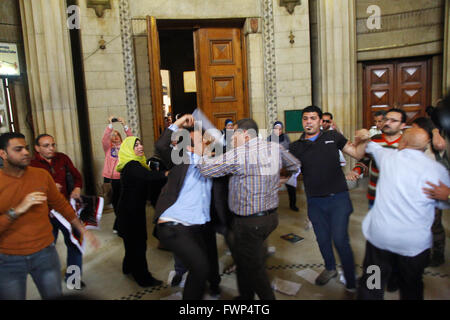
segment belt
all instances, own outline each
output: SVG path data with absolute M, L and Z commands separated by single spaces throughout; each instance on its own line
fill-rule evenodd
M 166 221 L 168 222 L 158 223 L 158 225 L 159 227 L 164 226 L 175 226 L 182 225 L 182 224 L 177 222 L 171 221 Z
M 275 209 L 272 209 L 255 213 L 247 216 L 239 215 L 235 213 L 234 214 L 236 217 L 241 218 L 247 218 L 256 217 L 267 216 L 275 212 L 276 212 L 277 208 L 273 208 Z

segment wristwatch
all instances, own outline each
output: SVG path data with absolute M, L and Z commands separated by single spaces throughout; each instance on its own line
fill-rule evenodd
M 18 217 L 17 213 L 16 213 L 14 208 L 12 208 L 8 210 L 7 213 L 8 217 L 12 220 L 14 220 L 18 218 Z

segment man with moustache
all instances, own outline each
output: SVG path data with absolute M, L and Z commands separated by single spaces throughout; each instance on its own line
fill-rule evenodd
M 35 141 L 35 156 L 29 165 L 47 170 L 53 178 L 59 191 L 63 194 L 66 199 L 70 199 L 81 200 L 81 196 L 82 178 L 80 173 L 74 166 L 69 157 L 65 154 L 56 151 L 56 144 L 53 137 L 45 133 L 38 136 Z M 56 243 L 59 231 L 62 231 L 67 249 L 67 268 L 65 279 L 66 281 L 71 275 L 69 266 L 77 266 L 82 272 L 82 253 L 78 248 L 71 240 L 70 233 L 62 223 L 50 213 L 50 221 L 53 226 L 53 232 Z M 70 173 L 73 180 L 73 190 L 69 190 L 70 186 L 67 185 L 67 173 Z M 80 281 L 80 287 L 74 289 L 83 289 L 85 285 L 84 281 Z
M 382 129 L 383 133 L 371 137 L 371 141 L 376 143 L 383 147 L 397 149 L 402 135 L 402 131 L 405 127 L 407 118 L 406 114 L 402 109 L 392 108 L 386 114 L 384 125 Z M 374 158 L 366 157 L 355 166 L 350 174 L 347 174 L 347 179 L 352 180 L 357 180 L 364 170 L 364 167 L 369 166 L 369 183 L 367 197 L 369 201 L 369 210 L 373 205 L 375 200 L 377 183 L 379 172 L 377 165 L 373 159 Z
M 307 201 L 309 219 L 312 223 L 319 247 L 325 263 L 325 269 L 315 280 L 316 285 L 324 285 L 332 278 L 337 276 L 336 265 L 333 249 L 333 242 L 338 252 L 343 266 L 347 292 L 356 292 L 356 280 L 353 253 L 349 241 L 348 230 L 349 218 L 353 210 L 344 174 L 340 167 L 339 152 L 340 151 L 358 160 L 364 156 L 365 148 L 369 138 L 368 130 L 364 129 L 357 132 L 355 136 L 355 144 L 351 143 L 341 134 L 335 130 L 322 131 L 320 128 L 322 124 L 322 110 L 316 106 L 309 106 L 303 109 L 302 120 L 304 132 L 300 139 L 292 143 L 289 148 L 290 153 L 299 159 L 302 165 L 303 178 Z
M 31 158 L 24 136 L 19 133 L 5 133 L 0 136 L 0 156 L 3 160 L 4 166 L 0 171 L 0 300 L 26 299 L 27 274 L 31 275 L 43 299 L 59 298 L 62 294 L 60 267 L 58 255 L 53 241 L 52 226 L 48 218 L 48 213 L 52 208 L 61 213 L 81 235 L 89 240 L 94 247 L 98 247 L 98 242 L 96 238 L 83 228 L 72 207 L 59 191 L 52 177 L 47 171 L 29 166 Z

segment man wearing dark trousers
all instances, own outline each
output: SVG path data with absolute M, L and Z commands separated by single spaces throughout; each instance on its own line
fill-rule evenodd
M 47 134 L 41 134 L 36 138 L 34 147 L 36 152 L 34 157 L 31 161 L 31 166 L 41 168 L 46 170 L 50 173 L 54 180 L 58 189 L 68 201 L 71 198 L 80 200 L 81 195 L 82 179 L 80 172 L 76 169 L 68 156 L 63 153 L 56 152 L 56 144 L 54 138 Z M 53 232 L 55 239 L 55 244 L 60 230 L 63 234 L 67 250 L 67 269 L 71 266 L 77 266 L 82 272 L 82 253 L 75 244 L 71 241 L 69 232 L 58 219 L 50 214 L 50 221 L 53 226 Z M 73 190 L 68 190 L 67 179 L 66 179 L 68 171 L 73 179 Z M 81 287 L 76 289 L 84 289 L 85 283 L 81 280 Z M 64 278 L 67 280 L 71 273 L 67 272 Z
M 400 300 L 423 300 L 423 271 L 428 264 L 432 238 L 431 227 L 433 223 L 435 206 L 443 209 L 450 208 L 443 197 L 441 202 L 428 197 L 421 189 L 428 187 L 428 182 L 450 186 L 450 179 L 446 168 L 442 165 L 426 156 L 424 152 L 430 139 L 426 131 L 420 128 L 413 128 L 405 131 L 401 139 L 397 150 L 385 148 L 374 142 L 370 142 L 366 149 L 374 158 L 380 170 L 376 191 L 377 196 L 374 205 L 363 220 L 362 227 L 363 234 L 367 240 L 363 268 L 363 272 L 358 290 L 358 299 L 374 300 L 383 299 L 384 295 L 384 289 L 392 272 L 397 269 L 398 284 L 400 291 Z
M 211 295 L 216 295 L 220 294 L 219 284 L 220 280 L 215 230 L 211 221 L 211 199 L 213 184 L 213 179 L 204 178 L 195 165 L 201 157 L 204 148 L 202 132 L 193 130 L 194 120 L 192 115 L 184 115 L 166 130 L 156 144 L 156 149 L 170 171 L 167 183 L 162 190 L 156 206 L 156 212 L 154 221 L 157 225 L 156 234 L 163 246 L 172 252 L 189 271 L 184 288 L 183 295 L 183 300 L 202 300 L 208 280 Z M 187 127 L 190 135 L 185 135 L 179 149 L 174 151 L 170 147 L 172 134 L 183 127 Z M 173 156 L 181 151 L 184 161 L 175 165 Z M 215 197 L 214 201 L 224 204 L 226 200 L 226 194 L 221 197 Z M 183 143 L 187 143 L 186 150 L 183 149 Z
M 290 173 L 298 172 L 300 165 L 299 161 L 277 143 L 259 139 L 257 135 L 258 125 L 251 119 L 243 119 L 236 122 L 233 138 L 234 148 L 226 153 L 212 159 L 204 157 L 202 162 L 199 166 L 202 176 L 214 178 L 230 175 L 228 204 L 234 216 L 231 224 L 232 234 L 234 238 L 231 250 L 236 265 L 239 294 L 238 300 L 253 300 L 256 293 L 261 300 L 274 300 L 275 296 L 271 287 L 265 266 L 266 251 L 263 243 L 278 225 L 277 209 L 278 205 L 278 193 L 280 182 L 280 170 L 283 166 Z
M 350 244 L 348 233 L 349 218 L 353 210 L 344 174 L 340 168 L 339 151 L 360 160 L 364 155 L 366 143 L 361 143 L 357 146 L 353 145 L 341 134 L 336 130 L 321 131 L 320 127 L 322 123 L 322 110 L 316 106 L 309 106 L 304 109 L 301 121 L 305 130 L 304 134 L 299 139 L 290 145 L 290 152 L 302 162 L 302 170 L 308 208 L 308 216 L 313 226 L 321 254 L 325 262 L 325 268 L 315 281 L 316 285 L 324 285 L 332 278 L 337 276 L 336 265 L 333 249 L 333 241 L 341 260 L 346 281 L 346 289 L 351 292 L 356 292 L 356 280 L 353 253 Z M 364 129 L 357 133 L 358 141 L 362 141 L 363 137 L 368 139 L 368 131 Z

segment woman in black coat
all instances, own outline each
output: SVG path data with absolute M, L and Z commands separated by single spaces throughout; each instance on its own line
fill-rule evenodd
M 117 220 L 119 236 L 123 238 L 125 250 L 125 255 L 122 266 L 124 274 L 131 274 L 140 286 L 145 287 L 159 285 L 163 282 L 154 278 L 148 270 L 146 255 L 147 241 L 146 208 L 149 193 L 149 189 L 153 187 L 158 187 L 165 182 L 166 178 L 164 172 L 151 171 L 147 165 L 142 143 L 137 137 L 130 136 L 123 141 L 119 154 L 119 163 L 116 170 L 121 173 L 121 193 L 118 205 L 118 215 Z

